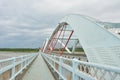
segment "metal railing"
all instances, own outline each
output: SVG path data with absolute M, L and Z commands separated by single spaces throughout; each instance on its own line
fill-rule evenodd
M 46 54 L 45 53 L 41 53 L 43 57 L 44 57 L 47 62 L 54 70 L 59 75 L 59 79 L 62 80 L 120 80 L 120 68 L 111 66 L 98 64 L 94 63 L 81 61 L 77 59 L 73 58 L 75 59 L 71 59 L 58 56 Z
M 16 76 L 21 73 L 22 73 L 23 69 L 27 68 L 28 64 L 29 66 L 31 62 L 37 57 L 38 53 L 32 53 L 30 54 L 17 57 L 14 57 L 6 59 L 0 60 L 0 75 L 4 75 L 3 74 L 8 71 L 9 74 L 5 76 L 7 76 L 10 75 L 8 79 L 7 77 L 7 80 L 15 80 Z M 3 80 L 2 76 L 1 78 L 0 76 L 0 80 Z

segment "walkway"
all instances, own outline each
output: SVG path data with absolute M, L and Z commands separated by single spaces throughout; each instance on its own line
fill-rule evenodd
M 35 61 L 33 63 L 29 69 L 24 76 L 22 80 L 55 80 L 47 66 L 41 55 L 39 55 Z

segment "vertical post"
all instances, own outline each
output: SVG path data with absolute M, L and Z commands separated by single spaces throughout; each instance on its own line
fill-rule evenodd
M 33 56 L 33 55 L 29 57 L 28 62 L 30 65 L 33 60 L 35 56 Z
M 44 41 L 42 47 L 41 46 L 41 51 L 42 53 L 46 42 L 46 41 Z
M 34 59 L 35 55 L 33 55 L 29 57 L 28 62 L 30 65 L 31 63 Z
M 72 79 L 73 80 L 78 80 L 77 76 L 76 75 L 76 70 L 78 69 L 78 65 L 77 61 L 76 63 L 77 59 L 73 59 L 72 62 L 73 66 Z
M 25 56 L 25 70 L 27 67 L 27 56 Z
M 60 57 L 59 60 L 60 58 L 59 63 L 59 72 L 61 76 L 62 74 L 62 64 L 63 60 L 61 55 Z M 61 80 L 62 79 L 59 75 L 59 80 Z
M 15 63 L 16 59 L 17 58 L 13 57 L 12 64 L 13 64 L 12 69 L 12 80 L 15 80 Z
M 28 65 L 28 61 L 30 56 L 27 56 L 26 64 L 26 68 Z M 32 54 L 32 56 L 33 56 L 33 55 Z
M 54 54 L 54 69 L 55 67 L 56 62 L 55 64 L 55 62 L 56 58 Z
M 21 72 L 22 74 L 23 63 L 23 59 L 24 61 L 23 56 L 21 56 L 21 66 L 20 70 L 21 68 Z
M 45 50 L 47 46 L 48 42 L 48 37 L 45 42 L 45 45 L 42 52 L 45 52 Z
M 75 51 L 75 49 L 78 43 L 78 40 L 75 40 L 74 43 L 72 50 L 72 53 L 76 52 Z
M 25 56 L 23 56 L 23 68 L 25 65 Z

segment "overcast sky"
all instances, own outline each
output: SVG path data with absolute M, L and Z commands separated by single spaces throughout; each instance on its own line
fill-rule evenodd
M 0 48 L 35 48 L 40 47 L 44 39 L 45 39 L 48 37 L 49 37 L 53 30 L 54 30 L 61 19 L 63 17 L 68 14 L 80 14 L 87 15 L 100 20 L 102 21 L 111 22 L 120 22 L 120 0 L 0 0 Z

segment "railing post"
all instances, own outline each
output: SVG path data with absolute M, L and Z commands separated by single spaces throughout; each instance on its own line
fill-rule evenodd
M 60 57 L 59 60 L 60 58 L 59 63 L 59 72 L 61 76 L 62 74 L 62 64 L 63 60 L 61 55 Z M 63 80 L 62 79 L 59 75 L 59 80 Z
M 27 56 L 25 56 L 25 70 L 27 67 Z
M 12 80 L 15 80 L 15 64 L 16 58 L 14 56 L 13 58 L 12 65 L 13 63 L 12 72 Z
M 35 55 L 34 54 L 31 58 L 31 62 L 35 59 Z
M 54 69 L 55 67 L 56 62 L 55 64 L 55 62 L 56 58 L 54 54 Z
M 72 79 L 73 80 L 78 80 L 77 76 L 76 75 L 76 70 L 78 69 L 78 65 L 77 61 L 76 63 L 77 59 L 73 59 L 72 62 L 73 66 Z
M 27 56 L 26 64 L 26 68 L 28 66 L 29 58 L 31 56 Z M 33 55 L 32 56 L 33 58 Z
M 22 72 L 23 64 L 24 58 L 23 60 L 23 56 L 21 56 L 21 66 L 20 70 L 21 68 L 21 74 Z
M 30 56 L 29 60 L 29 64 L 32 62 L 34 57 L 32 56 Z

